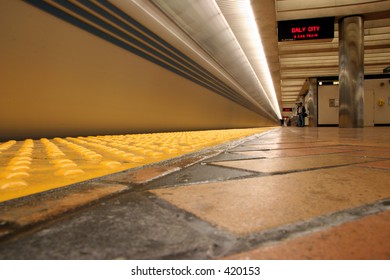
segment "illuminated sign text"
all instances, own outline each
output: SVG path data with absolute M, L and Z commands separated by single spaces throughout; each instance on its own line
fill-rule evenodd
M 302 20 L 298 20 L 282 21 L 278 22 L 278 40 L 281 41 L 309 40 L 316 39 L 334 39 L 334 17 L 328 17 L 326 18 L 306 19 Z

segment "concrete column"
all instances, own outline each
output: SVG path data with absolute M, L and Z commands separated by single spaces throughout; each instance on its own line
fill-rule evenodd
M 317 82 L 317 78 L 309 78 L 308 83 L 308 92 L 307 101 L 309 124 L 310 127 L 317 127 L 318 125 L 318 99 Z
M 339 127 L 364 127 L 364 37 L 363 18 L 360 16 L 351 16 L 349 17 L 341 18 L 339 21 L 339 106 Z

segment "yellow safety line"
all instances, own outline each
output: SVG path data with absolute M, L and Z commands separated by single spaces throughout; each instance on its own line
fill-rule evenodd
M 22 141 L 11 140 L 0 144 L 0 202 L 33 194 L 61 187 L 140 166 L 170 159 L 230 141 L 266 131 L 273 128 L 238 129 L 161 133 L 78 137 L 73 137 L 35 140 L 29 139 Z

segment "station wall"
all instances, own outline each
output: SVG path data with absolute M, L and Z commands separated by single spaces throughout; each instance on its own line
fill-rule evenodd
M 364 100 L 365 104 L 364 111 L 364 116 L 365 126 L 382 125 L 390 125 L 390 81 L 387 77 L 383 79 L 365 79 L 364 83 L 365 93 Z M 338 125 L 339 106 L 337 106 L 339 96 L 338 89 L 338 85 L 325 85 L 321 86 L 318 86 L 318 125 Z M 384 105 L 380 105 L 382 100 Z

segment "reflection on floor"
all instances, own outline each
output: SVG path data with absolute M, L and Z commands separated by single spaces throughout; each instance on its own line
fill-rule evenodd
M 0 203 L 0 259 L 390 259 L 390 127 L 377 127 L 358 129 L 281 127 L 168 161 L 127 170 L 82 183 Z

